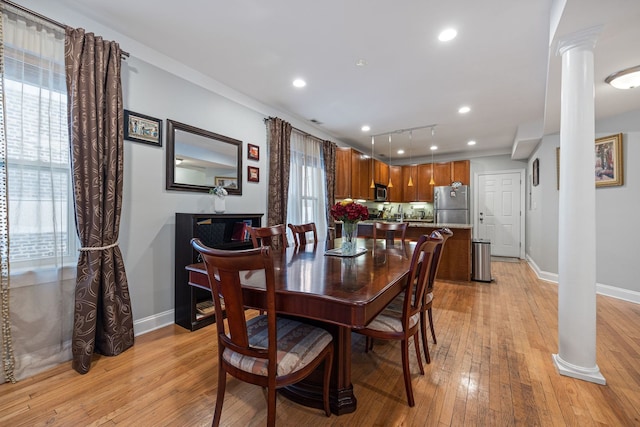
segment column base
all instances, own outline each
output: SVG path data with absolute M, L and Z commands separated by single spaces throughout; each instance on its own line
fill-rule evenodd
M 593 368 L 586 368 L 571 364 L 565 361 L 557 354 L 553 354 L 552 356 L 557 371 L 561 375 L 567 376 L 594 383 L 604 385 L 606 384 L 606 380 L 602 375 L 597 365 Z

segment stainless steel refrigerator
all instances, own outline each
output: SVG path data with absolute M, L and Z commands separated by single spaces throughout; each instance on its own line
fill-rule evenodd
M 468 186 L 464 185 L 456 188 L 449 186 L 440 186 L 434 187 L 434 203 L 435 219 L 436 223 L 468 224 L 470 219 L 470 214 L 469 191 Z

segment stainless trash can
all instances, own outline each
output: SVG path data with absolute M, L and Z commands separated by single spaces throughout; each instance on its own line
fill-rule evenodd
M 488 282 L 492 282 L 491 273 L 491 243 L 489 240 L 481 239 L 474 239 L 472 242 L 472 281 Z

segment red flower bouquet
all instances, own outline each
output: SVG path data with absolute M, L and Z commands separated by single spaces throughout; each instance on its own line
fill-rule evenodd
M 351 222 L 353 223 L 362 220 L 367 220 L 369 215 L 367 207 L 361 204 L 356 203 L 351 199 L 346 199 L 331 206 L 330 212 L 332 217 L 337 221 L 341 221 L 346 223 Z

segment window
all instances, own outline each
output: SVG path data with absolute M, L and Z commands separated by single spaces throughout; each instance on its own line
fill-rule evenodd
M 18 269 L 58 265 L 75 261 L 77 257 L 77 247 L 74 221 L 67 119 L 67 99 L 64 66 L 64 33 L 27 23 L 15 15 L 7 14 L 4 18 L 4 86 L 9 208 L 9 244 L 11 269 Z M 36 35 L 32 37 L 23 36 L 18 33 Z
M 326 236 L 327 228 L 326 182 L 322 152 L 322 143 L 317 139 L 302 133 L 294 129 L 291 134 L 290 155 L 290 176 L 288 198 L 287 223 L 300 224 L 315 222 L 319 236 Z

